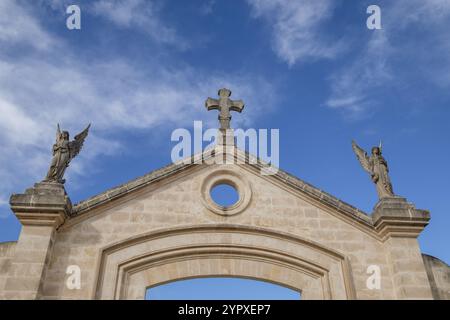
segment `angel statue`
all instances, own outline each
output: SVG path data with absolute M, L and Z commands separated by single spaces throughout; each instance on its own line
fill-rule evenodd
M 394 196 L 392 185 L 388 174 L 389 172 L 387 162 L 382 155 L 382 150 L 381 141 L 379 147 L 373 147 L 371 151 L 371 156 L 369 157 L 367 153 L 361 148 L 357 145 L 355 141 L 352 141 L 352 147 L 361 165 L 371 176 L 372 180 L 376 185 L 377 191 L 380 199 Z
M 78 155 L 83 145 L 85 138 L 87 137 L 90 126 L 90 124 L 80 133 L 76 135 L 73 141 L 69 141 L 69 135 L 68 131 L 63 131 L 61 132 L 59 124 L 57 125 L 56 142 L 53 146 L 53 156 L 50 167 L 47 174 L 46 178 L 43 180 L 46 182 L 52 182 L 63 183 L 66 181 L 63 178 L 66 169 L 73 158 Z

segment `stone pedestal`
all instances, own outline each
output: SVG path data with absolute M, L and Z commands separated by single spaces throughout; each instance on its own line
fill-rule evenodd
M 432 298 L 431 290 L 426 271 L 417 239 L 418 236 L 428 223 L 430 216 L 428 211 L 416 209 L 413 204 L 407 202 L 406 198 L 396 197 L 382 199 L 376 204 L 372 217 L 374 225 L 383 239 L 391 270 L 393 282 L 397 299 L 417 299 Z
M 13 194 L 10 199 L 11 208 L 23 225 L 50 225 L 56 228 L 65 221 L 66 216 L 70 215 L 72 204 L 62 184 L 50 182 L 42 182 L 34 184 L 35 186 L 26 190 L 25 194 Z
M 5 283 L 4 298 L 9 299 L 38 299 L 40 291 L 41 284 L 45 277 L 48 262 L 52 252 L 55 231 L 65 220 L 70 215 L 71 209 L 71 203 L 66 193 L 63 185 L 58 183 L 43 182 L 35 184 L 33 188 L 27 189 L 24 194 L 15 194 L 11 196 L 10 201 L 11 208 L 23 226 L 16 246 L 11 268 Z
M 382 198 L 376 205 L 372 217 L 376 229 L 380 232 L 383 237 L 390 236 L 410 237 L 415 238 L 419 235 L 428 223 L 430 219 L 430 215 L 428 211 L 424 210 L 416 209 L 413 204 L 407 202 L 405 198 L 400 197 Z

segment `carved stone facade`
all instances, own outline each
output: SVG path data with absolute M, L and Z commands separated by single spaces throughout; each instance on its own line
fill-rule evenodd
M 401 197 L 382 199 L 376 206 L 371 216 L 280 170 L 276 175 L 260 175 L 261 164 L 236 164 L 173 164 L 72 206 L 61 185 L 38 184 L 24 194 L 11 196 L 11 207 L 23 225 L 19 241 L 0 244 L 0 299 L 143 299 L 147 288 L 174 280 L 207 276 L 234 276 L 268 281 L 301 291 L 303 299 L 449 299 L 449 267 L 436 259 L 422 257 L 417 238 L 430 219 L 428 211 L 417 209 Z M 208 193 L 216 183 L 226 183 L 235 187 L 240 195 L 239 201 L 230 208 L 224 208 L 214 203 Z M 81 288 L 73 290 L 68 287 L 66 270 L 72 264 L 81 268 Z M 368 268 L 374 265 L 380 268 L 380 289 L 367 287 Z M 246 154 L 231 147 L 232 157 L 246 159 Z

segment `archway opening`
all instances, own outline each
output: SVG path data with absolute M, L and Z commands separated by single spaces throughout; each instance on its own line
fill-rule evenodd
M 209 277 L 205 278 L 195 278 L 175 281 L 152 287 L 147 289 L 146 294 L 146 300 L 253 300 L 299 300 L 301 296 L 300 292 L 291 289 L 283 286 L 264 281 L 243 278 L 225 277 Z

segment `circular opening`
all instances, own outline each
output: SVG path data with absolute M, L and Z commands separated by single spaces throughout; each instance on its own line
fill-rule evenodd
M 213 187 L 210 192 L 211 197 L 216 204 L 223 207 L 229 207 L 235 204 L 239 199 L 239 195 L 236 189 L 232 186 L 228 184 L 222 183 Z

